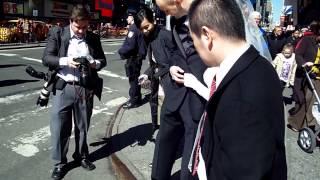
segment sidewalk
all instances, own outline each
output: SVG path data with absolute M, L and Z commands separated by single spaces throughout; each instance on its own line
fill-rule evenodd
M 24 43 L 10 43 L 0 44 L 0 50 L 16 49 L 25 48 L 43 47 L 47 46 L 46 45 L 46 41 L 42 41 L 40 42 Z M 107 38 L 109 39 L 104 38 L 100 40 L 102 41 L 100 42 L 116 42 L 120 41 L 120 42 L 124 40 L 124 38 Z
M 126 110 L 121 107 L 120 108 L 114 117 L 114 125 L 113 123 L 111 138 L 112 136 L 112 145 L 118 146 L 119 151 L 115 152 L 112 156 L 112 162 L 116 172 L 120 180 L 130 180 L 134 179 L 141 180 L 149 180 L 151 177 L 151 171 L 152 169 L 150 165 L 152 161 L 155 146 L 154 141 L 152 138 L 152 130 L 150 110 L 150 106 L 148 102 L 137 108 Z M 177 177 L 178 175 L 177 171 L 181 170 L 180 169 L 180 159 L 175 162 L 172 174 L 174 174 L 173 178 Z M 157 130 L 154 136 L 155 137 Z

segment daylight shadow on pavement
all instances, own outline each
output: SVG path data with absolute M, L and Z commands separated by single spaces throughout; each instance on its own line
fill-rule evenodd
M 12 80 L 6 80 L 0 81 L 0 87 L 12 86 L 14 85 L 26 83 L 32 82 L 36 82 L 40 80 L 24 80 L 18 79 L 14 79 Z
M 144 124 L 133 127 L 122 133 L 118 134 L 115 135 L 109 138 L 106 138 L 99 142 L 95 142 L 90 144 L 90 146 L 95 146 L 104 144 L 103 146 L 90 154 L 90 158 L 92 161 L 96 161 L 104 158 L 116 152 L 120 151 L 126 147 L 129 146 L 136 146 L 134 145 L 144 146 L 148 141 L 152 140 L 152 127 L 151 123 L 147 123 L 149 124 Z

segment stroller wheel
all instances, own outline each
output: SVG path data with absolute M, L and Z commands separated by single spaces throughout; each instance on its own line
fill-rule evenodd
M 313 151 L 316 146 L 316 136 L 313 131 L 309 128 L 308 127 L 300 130 L 298 137 L 298 141 L 297 142 L 300 148 L 304 151 L 308 153 L 312 153 Z

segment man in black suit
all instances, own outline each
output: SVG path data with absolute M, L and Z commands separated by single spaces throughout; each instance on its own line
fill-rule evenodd
M 194 152 L 192 157 L 193 165 L 190 169 L 201 179 L 206 176 L 211 180 L 223 180 L 227 179 L 248 180 L 287 180 L 287 171 L 284 138 L 284 112 L 280 82 L 278 76 L 270 63 L 264 58 L 259 53 L 254 47 L 247 44 L 243 17 L 240 9 L 235 0 L 195 0 L 190 8 L 189 15 L 191 33 L 196 47 L 203 61 L 209 66 L 219 66 L 218 70 L 213 80 L 212 90 L 213 94 L 208 102 L 206 110 L 207 116 L 201 120 L 199 129 L 203 129 L 196 138 Z
M 170 64 L 170 78 L 164 80 L 165 85 L 165 97 L 161 111 L 160 119 L 161 125 L 157 136 L 155 150 L 153 159 L 152 176 L 153 179 L 162 180 L 166 180 L 170 179 L 172 167 L 177 155 L 177 153 L 181 141 L 184 141 L 183 147 L 180 179 L 185 180 L 192 179 L 192 176 L 187 167 L 193 144 L 197 126 L 204 109 L 205 100 L 193 90 L 184 86 L 183 73 L 192 73 L 199 81 L 203 82 L 203 74 L 207 67 L 201 60 L 194 47 L 189 32 L 187 19 L 188 5 L 185 4 L 191 4 L 191 0 L 180 0 L 176 1 L 166 0 L 156 0 L 157 5 L 168 15 L 175 16 L 171 20 L 171 26 L 174 42 L 177 47 L 172 56 Z
M 76 127 L 74 128 L 75 140 L 75 151 L 72 157 L 80 163 L 82 167 L 88 170 L 92 170 L 96 167 L 88 158 L 87 132 L 89 128 L 93 105 L 93 94 L 96 94 L 100 100 L 102 88 L 102 79 L 97 76 L 97 71 L 106 66 L 106 59 L 101 44 L 99 36 L 87 31 L 89 23 L 90 15 L 86 7 L 82 5 L 76 5 L 72 10 L 70 18 L 70 25 L 63 28 L 58 27 L 51 29 L 46 47 L 42 58 L 43 64 L 56 74 L 53 92 L 53 103 L 50 126 L 52 145 L 52 158 L 55 163 L 52 175 L 52 179 L 62 179 L 65 173 L 64 168 L 67 162 L 67 154 L 70 136 L 72 132 L 72 118 Z

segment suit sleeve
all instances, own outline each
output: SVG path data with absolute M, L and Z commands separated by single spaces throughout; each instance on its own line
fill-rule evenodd
M 145 59 L 145 58 L 147 54 L 147 45 L 144 39 L 144 35 L 141 33 L 140 32 L 138 36 L 140 37 L 136 38 L 139 40 L 137 42 L 139 47 L 138 51 L 138 55 L 140 59 Z
M 59 31 L 61 30 L 57 28 L 52 28 L 49 32 L 48 37 L 47 44 L 43 54 L 42 61 L 43 65 L 47 67 L 49 67 L 50 70 L 58 70 L 59 68 L 59 59 L 58 55 L 59 49 L 59 41 L 60 37 L 57 37 L 60 35 Z
M 107 61 L 103 51 L 101 43 L 100 38 L 99 36 L 95 36 L 96 47 L 96 51 L 95 51 L 96 53 L 94 55 L 94 59 L 100 62 L 100 66 L 99 69 L 96 70 L 101 70 L 103 68 L 107 65 Z

